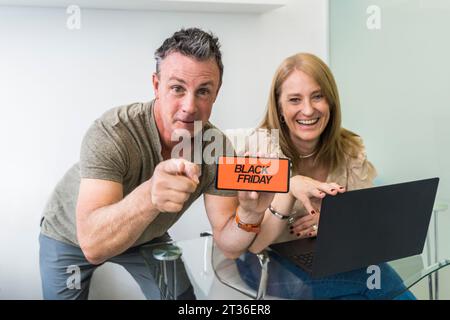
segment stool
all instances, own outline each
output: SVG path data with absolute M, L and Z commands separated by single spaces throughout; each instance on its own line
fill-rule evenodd
M 434 224 L 433 228 L 434 234 L 434 258 L 433 263 L 437 263 L 439 261 L 438 252 L 438 216 L 439 212 L 445 212 L 448 208 L 448 204 L 441 202 L 437 202 L 433 208 L 433 218 Z M 429 291 L 429 296 L 430 300 L 439 300 L 439 282 L 438 284 L 439 277 L 438 270 L 434 274 L 434 291 L 433 288 L 433 275 L 430 274 L 428 277 Z M 431 248 L 430 241 L 431 243 L 429 232 L 427 235 L 427 261 L 429 266 L 432 262 L 431 255 Z
M 172 300 L 177 300 L 177 289 L 176 268 L 176 264 L 177 260 L 181 257 L 183 251 L 179 247 L 172 244 L 161 244 L 153 249 L 152 254 L 154 258 L 160 262 L 160 270 L 163 272 L 159 272 L 158 279 L 158 285 L 161 290 L 162 299 L 166 300 L 170 300 L 171 296 L 169 290 L 169 282 L 167 268 L 167 263 L 172 261 L 173 265 L 172 294 Z

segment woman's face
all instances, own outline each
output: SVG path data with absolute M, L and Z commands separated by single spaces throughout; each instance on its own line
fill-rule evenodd
M 280 113 L 284 116 L 286 124 L 289 129 L 291 140 L 297 145 L 304 146 L 306 150 L 310 147 L 314 148 L 319 140 L 320 136 L 327 126 L 330 116 L 330 110 L 329 105 L 321 91 L 320 87 L 314 79 L 302 71 L 294 70 L 281 86 L 281 93 L 279 99 L 279 103 L 281 107 Z

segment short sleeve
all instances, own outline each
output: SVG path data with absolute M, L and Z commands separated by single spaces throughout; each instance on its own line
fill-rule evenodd
M 205 165 L 206 169 L 207 171 L 208 169 L 208 175 L 212 178 L 205 190 L 204 193 L 213 195 L 224 196 L 228 196 L 230 197 L 237 196 L 237 192 L 233 190 L 218 190 L 216 187 L 216 176 L 217 166 L 215 165 Z
M 120 137 L 116 133 L 113 127 L 105 125 L 101 120 L 97 120 L 90 127 L 84 137 L 82 142 L 80 156 L 80 172 L 81 178 L 86 178 L 107 180 L 122 183 L 127 171 L 127 154 L 126 149 Z
M 374 180 L 377 175 L 377 171 L 371 162 L 367 158 L 366 152 L 364 147 L 363 147 L 356 158 L 352 158 L 349 162 L 348 169 L 348 190 L 354 190 L 368 188 L 374 186 Z

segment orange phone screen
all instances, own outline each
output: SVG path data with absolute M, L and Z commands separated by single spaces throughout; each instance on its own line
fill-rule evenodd
M 258 191 L 284 193 L 289 192 L 290 168 L 290 160 L 285 158 L 268 158 L 246 157 L 229 157 L 223 156 L 218 158 L 216 184 L 217 189 L 229 190 Z

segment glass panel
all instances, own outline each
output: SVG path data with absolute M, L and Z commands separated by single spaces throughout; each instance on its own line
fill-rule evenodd
M 365 268 L 316 280 L 312 280 L 304 271 L 286 260 L 269 251 L 270 257 L 266 299 L 359 299 L 363 298 L 378 299 L 389 299 L 396 298 L 423 278 L 436 271 L 450 265 L 450 260 L 444 260 L 439 263 L 431 265 L 426 265 L 422 255 L 405 258 L 378 265 L 381 271 L 380 290 L 369 290 L 367 285 L 370 281 L 370 275 Z M 256 255 L 249 253 L 244 254 L 237 260 L 227 259 L 216 245 L 212 243 L 212 237 L 203 237 L 195 239 L 169 242 L 163 244 L 171 244 L 181 249 L 182 253 L 181 257 L 198 299 L 207 299 L 211 292 L 213 281 L 217 280 L 231 288 L 253 299 L 257 297 L 258 288 L 261 275 L 261 265 Z M 152 259 L 154 250 L 161 247 L 161 243 L 141 246 L 141 252 L 146 261 Z M 217 298 L 227 299 L 227 296 Z

